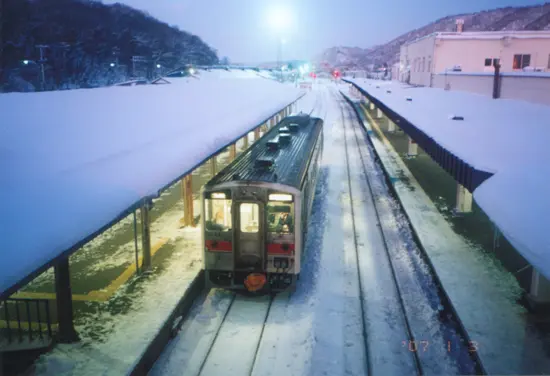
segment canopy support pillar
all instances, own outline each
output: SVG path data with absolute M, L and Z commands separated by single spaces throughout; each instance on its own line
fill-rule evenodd
M 550 308 L 550 281 L 543 276 L 534 268 L 532 268 L 532 276 L 531 285 L 529 293 L 527 297 L 530 305 L 536 311 L 548 311 Z
M 150 210 L 152 205 L 151 200 L 147 198 L 142 201 L 140 209 L 141 223 L 142 245 L 143 258 L 142 265 L 142 270 L 145 271 L 150 270 L 152 262 L 151 251 L 150 224 Z
M 410 137 L 408 137 L 408 157 L 417 156 L 418 152 L 418 146 L 416 142 Z
M 215 155 L 210 158 L 210 172 L 212 177 L 214 177 L 216 175 L 217 169 L 216 157 Z
M 237 152 L 236 147 L 236 143 L 234 143 L 230 145 L 229 150 L 229 162 L 232 162 L 236 157 Z
M 473 203 L 472 193 L 470 192 L 463 186 L 459 183 L 457 183 L 456 206 L 456 213 L 470 213 L 472 210 L 472 201 Z
M 190 226 L 194 227 L 195 225 L 193 216 L 194 214 L 193 200 L 192 183 L 192 173 L 186 175 L 182 180 L 182 196 L 184 204 L 184 209 L 183 226 Z
M 54 267 L 56 296 L 56 304 L 58 320 L 58 342 L 68 344 L 79 341 L 79 337 L 74 327 L 74 322 L 72 300 L 72 294 L 70 281 L 69 258 L 66 257 L 56 263 Z
M 388 117 L 388 132 L 392 132 L 392 133 L 396 131 L 395 127 L 395 123 L 390 119 Z

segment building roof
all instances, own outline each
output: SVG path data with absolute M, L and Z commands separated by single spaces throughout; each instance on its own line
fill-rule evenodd
M 4 197 L 0 230 L 3 253 L 0 265 L 0 298 L 10 295 L 16 288 L 49 267 L 57 257 L 69 254 L 96 235 L 133 210 L 143 198 L 154 196 L 202 163 L 214 153 L 238 139 L 300 97 L 303 92 L 293 87 L 260 77 L 253 72 L 210 71 L 193 78 L 168 78 L 171 84 L 116 87 L 35 93 L 16 93 L 0 94 L 0 112 L 2 116 L 0 131 L 0 195 Z
M 400 47 L 405 47 L 427 38 L 434 37 L 438 39 L 459 40 L 498 40 L 506 38 L 517 39 L 550 39 L 550 30 L 543 30 L 539 31 L 477 31 L 467 32 L 469 31 L 461 32 L 435 32 L 405 43 Z
M 309 161 L 309 156 L 321 130 L 324 122 L 319 118 L 315 118 L 302 114 L 287 117 L 270 130 L 246 152 L 242 154 L 206 184 L 207 188 L 222 183 L 232 181 L 249 181 L 272 182 L 299 188 L 306 172 Z M 279 136 L 281 127 L 289 127 L 291 123 L 298 124 L 297 132 L 291 132 L 290 142 L 287 146 L 280 144 L 280 148 L 274 152 L 269 150 L 268 143 Z M 274 169 L 263 169 L 255 167 L 258 159 L 272 159 L 274 163 Z
M 348 81 L 356 84 L 381 107 L 390 114 L 413 139 L 459 182 L 471 190 L 477 203 L 511 243 L 540 273 L 550 280 L 550 239 L 547 234 L 550 223 L 550 196 L 547 192 L 550 185 L 550 147 L 550 106 L 515 100 L 505 99 L 495 100 L 488 96 L 458 91 L 446 91 L 442 89 L 423 87 L 412 87 L 396 82 L 354 79 Z M 463 116 L 464 120 L 451 120 L 454 115 Z
M 550 30 L 542 30 L 540 31 L 491 31 L 457 32 L 440 32 L 436 33 L 436 38 L 441 39 L 501 39 L 505 38 L 520 39 L 550 39 Z

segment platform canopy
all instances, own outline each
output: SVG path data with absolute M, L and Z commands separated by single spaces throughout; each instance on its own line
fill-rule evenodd
M 412 87 L 396 81 L 386 81 L 359 79 L 346 80 L 354 84 L 366 94 L 386 106 L 416 128 L 410 136 L 421 135 L 432 140 L 440 147 L 473 169 L 486 172 L 486 178 L 473 192 L 476 202 L 497 226 L 511 243 L 541 274 L 550 279 L 550 238 L 547 234 L 550 228 L 550 142 L 550 106 L 509 99 L 493 99 L 488 96 L 464 92 L 425 87 Z M 448 158 L 445 153 L 430 152 L 430 154 Z M 436 161 L 442 165 L 446 161 Z M 453 118 L 463 117 L 462 121 Z
M 60 255 L 70 253 L 74 247 L 129 210 L 145 197 L 157 195 L 159 190 L 192 170 L 211 155 L 248 132 L 303 95 L 298 89 L 261 77 L 255 71 L 199 71 L 193 76 L 167 79 L 171 84 L 147 85 L 34 93 L 16 93 L 0 94 L 0 192 L 2 199 L 0 238 L 2 242 L 0 261 L 0 297 L 5 297 L 20 284 L 47 267 Z

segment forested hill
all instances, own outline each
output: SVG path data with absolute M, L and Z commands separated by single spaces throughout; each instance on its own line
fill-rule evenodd
M 3 0 L 2 16 L 3 26 L 0 43 L 3 47 L 1 59 L 0 84 L 4 91 L 30 91 L 41 88 L 42 80 L 40 69 L 40 45 L 47 45 L 44 51 L 45 85 L 47 90 L 66 88 L 91 87 L 106 85 L 133 77 L 153 77 L 163 71 L 187 64 L 214 64 L 218 62 L 217 52 L 196 36 L 160 21 L 146 13 L 122 4 L 106 5 L 98 1 L 82 0 Z M 132 61 L 134 56 L 138 57 L 136 62 Z

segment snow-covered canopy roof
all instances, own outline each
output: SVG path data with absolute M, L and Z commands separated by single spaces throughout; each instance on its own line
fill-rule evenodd
M 302 94 L 297 88 L 260 77 L 252 71 L 201 71 L 196 77 L 168 78 L 171 84 L 118 87 L 37 93 L 13 93 L 0 95 L 0 193 L 3 203 L 0 236 L 2 240 L 2 260 L 0 264 L 0 297 L 9 289 L 109 223 L 144 197 L 157 194 L 160 189 L 191 170 L 205 159 L 249 131 L 298 98 Z
M 550 182 L 550 107 L 517 100 L 501 99 L 495 100 L 490 97 L 471 93 L 423 87 L 413 88 L 397 82 L 352 79 L 347 81 L 355 83 L 432 138 L 441 146 L 476 169 L 495 173 L 473 192 L 475 200 L 517 250 L 546 277 L 550 279 L 550 238 L 546 235 L 550 225 L 550 195 L 548 189 Z M 450 120 L 451 115 L 464 116 L 463 122 Z M 411 97 L 413 101 L 407 101 L 406 97 Z

